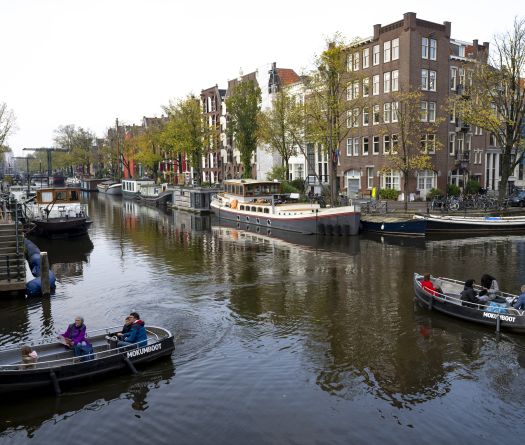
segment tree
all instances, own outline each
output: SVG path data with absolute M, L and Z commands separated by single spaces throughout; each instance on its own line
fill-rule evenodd
M 259 136 L 261 141 L 268 144 L 271 150 L 278 153 L 282 159 L 282 165 L 285 171 L 285 178 L 287 181 L 290 177 L 289 170 L 289 159 L 297 154 L 298 148 L 298 135 L 304 133 L 304 118 L 303 107 L 290 92 L 287 88 L 281 87 L 281 89 L 274 95 L 271 108 L 260 113 L 259 118 Z
M 403 174 L 404 207 L 406 211 L 408 207 L 408 186 L 409 178 L 414 175 L 417 171 L 430 170 L 434 168 L 430 154 L 434 153 L 442 147 L 437 137 L 436 133 L 444 119 L 436 117 L 429 122 L 427 111 L 422 111 L 421 102 L 424 97 L 419 90 L 409 90 L 392 93 L 394 109 L 390 110 L 391 115 L 388 121 L 392 123 L 383 124 L 382 132 L 390 138 L 390 150 L 386 158 L 386 165 L 382 170 L 383 174 L 392 171 L 399 171 Z
M 199 186 L 201 183 L 201 171 L 202 157 L 204 153 L 205 142 L 209 137 L 211 130 L 204 120 L 203 117 L 199 99 L 193 95 L 189 95 L 175 103 L 171 103 L 167 106 L 163 107 L 168 116 L 168 121 L 162 133 L 161 140 L 177 154 L 186 154 L 194 171 L 194 178 Z
M 512 30 L 495 37 L 495 49 L 491 55 L 482 54 L 472 71 L 472 78 L 471 85 L 466 86 L 465 93 L 454 100 L 452 104 L 458 117 L 466 123 L 480 127 L 493 134 L 501 151 L 501 179 L 499 189 L 499 199 L 503 200 L 507 193 L 508 178 L 512 175 L 514 168 L 523 160 L 524 152 L 523 136 L 525 109 L 525 19 L 515 18 Z
M 360 48 L 355 45 L 347 45 L 341 35 L 336 34 L 333 39 L 329 42 L 328 47 L 316 60 L 316 69 L 305 78 L 306 84 L 305 115 L 305 137 L 308 142 L 315 142 L 322 146 L 327 155 L 329 166 L 330 196 L 332 204 L 336 204 L 338 191 L 337 176 L 337 169 L 341 147 L 343 142 L 352 131 L 354 121 L 360 118 L 362 109 L 368 102 L 368 98 L 357 93 L 364 77 L 359 70 L 353 70 L 353 54 L 359 52 Z M 358 89 L 354 90 L 355 85 Z
M 95 139 L 95 135 L 90 131 L 71 124 L 56 128 L 54 141 L 57 146 L 67 151 L 67 153 L 55 153 L 54 163 L 56 167 L 65 167 L 69 166 L 82 169 L 83 173 L 89 172 L 94 158 L 94 152 L 93 148 Z
M 138 150 L 134 158 L 143 165 L 149 168 L 153 171 L 153 175 L 156 180 L 158 172 L 158 164 L 162 159 L 160 154 L 161 138 L 161 128 L 156 126 L 147 128 L 134 139 Z
M 7 108 L 7 104 L 3 102 L 0 102 L 0 152 L 4 151 L 5 144 L 9 136 L 14 132 L 16 125 L 16 119 L 13 111 Z
M 235 146 L 239 150 L 241 162 L 243 166 L 243 175 L 246 179 L 251 177 L 252 163 L 252 157 L 257 147 L 258 135 L 259 116 L 261 100 L 261 90 L 253 80 L 241 80 L 234 88 L 232 93 L 226 100 L 226 105 L 228 120 L 227 132 L 229 136 L 233 136 L 235 141 Z

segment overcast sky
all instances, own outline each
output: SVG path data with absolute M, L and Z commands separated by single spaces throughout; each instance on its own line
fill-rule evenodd
M 23 147 L 53 146 L 54 129 L 61 125 L 72 124 L 92 130 L 101 137 L 117 118 L 124 123 L 140 123 L 142 116 L 161 116 L 162 106 L 170 101 L 215 85 L 226 89 L 228 79 L 237 77 L 241 69 L 245 74 L 266 63 L 277 62 L 278 67 L 295 69 L 299 73 L 310 67 L 315 54 L 321 51 L 327 37 L 339 31 L 348 38 L 371 36 L 374 23 L 387 24 L 401 19 L 404 12 L 414 11 L 421 18 L 439 23 L 452 21 L 452 37 L 463 40 L 492 41 L 494 35 L 510 28 L 515 16 L 525 16 L 525 9 L 518 0 L 480 1 L 380 1 L 354 2 L 347 0 L 312 1 L 308 0 L 271 0 L 256 2 L 245 0 L 0 0 L 0 102 L 6 102 L 16 115 L 18 130 L 7 142 L 19 156 Z

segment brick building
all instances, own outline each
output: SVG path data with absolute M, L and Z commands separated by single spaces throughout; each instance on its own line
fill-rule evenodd
M 354 80 L 348 87 L 347 100 L 352 101 L 360 98 L 360 103 L 365 105 L 348 118 L 348 136 L 341 145 L 338 172 L 340 189 L 350 196 L 368 195 L 373 187 L 392 188 L 408 193 L 413 197 L 424 198 L 431 188 L 438 188 L 444 191 L 449 183 L 463 187 L 468 179 L 477 179 L 484 187 L 495 188 L 497 173 L 494 169 L 498 162 L 497 148 L 490 149 L 491 136 L 480 129 L 463 125 L 449 109 L 448 102 L 450 95 L 462 94 L 471 77 L 469 67 L 477 58 L 488 54 L 489 43 L 479 44 L 477 40 L 467 42 L 451 39 L 451 22 L 435 23 L 417 18 L 416 14 L 409 12 L 401 20 L 384 26 L 374 24 L 372 36 L 354 43 L 349 47 L 348 68 Z M 420 102 L 421 120 L 436 125 L 435 133 L 421 136 L 432 161 L 433 169 L 417 172 L 409 178 L 408 190 L 403 190 L 402 172 L 396 171 L 385 172 L 388 162 L 387 155 L 396 148 L 399 103 L 394 100 L 399 91 L 419 90 L 422 95 Z

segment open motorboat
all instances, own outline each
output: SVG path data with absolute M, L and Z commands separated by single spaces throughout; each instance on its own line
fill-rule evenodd
M 261 227 L 309 234 L 330 235 L 357 235 L 359 231 L 360 217 L 360 207 L 356 205 L 350 205 L 342 207 L 322 208 L 318 203 L 298 202 L 290 196 L 282 195 L 281 184 L 276 181 L 263 181 L 244 179 L 242 180 L 224 180 L 225 191 L 214 196 L 210 205 L 212 211 L 219 218 Z
M 97 184 L 97 188 L 99 192 L 104 194 L 111 195 L 122 195 L 122 184 L 119 182 L 111 180 L 107 180 Z
M 93 345 L 93 353 L 83 356 L 75 357 L 73 352 L 55 339 L 29 344 L 38 356 L 38 361 L 34 364 L 22 364 L 21 359 L 21 344 L 8 345 L 0 347 L 0 393 L 20 391 L 45 390 L 59 394 L 62 390 L 63 386 L 73 384 L 86 379 L 99 376 L 126 369 L 133 373 L 137 372 L 135 366 L 149 362 L 171 354 L 174 349 L 174 339 L 172 333 L 165 328 L 150 326 L 146 328 L 148 340 L 145 346 L 116 347 L 116 343 L 111 336 L 113 332 L 120 331 L 119 327 L 107 328 L 92 332 L 88 340 Z
M 23 203 L 23 210 L 25 222 L 31 226 L 31 231 L 38 235 L 46 236 L 53 238 L 76 236 L 86 234 L 89 226 L 92 222 L 88 217 L 87 205 L 80 202 L 80 188 L 46 188 L 44 189 L 38 189 L 34 198 Z
M 463 282 L 449 278 L 441 277 L 431 279 L 435 288 L 442 291 L 430 291 L 424 288 L 421 283 L 423 276 L 414 272 L 413 280 L 413 284 L 416 297 L 418 301 L 427 307 L 451 316 L 465 320 L 494 327 L 498 331 L 501 329 L 506 329 L 521 333 L 525 333 L 525 311 L 515 309 L 508 303 L 518 297 L 516 295 L 500 292 L 497 301 L 482 303 L 468 303 L 461 300 L 461 291 L 464 289 Z M 479 286 L 475 286 L 478 291 L 482 289 Z
M 520 232 L 525 232 L 525 216 L 468 216 L 446 215 L 436 215 L 431 214 L 427 215 L 414 215 L 415 219 L 426 221 L 426 232 L 429 233 L 482 234 L 511 233 Z

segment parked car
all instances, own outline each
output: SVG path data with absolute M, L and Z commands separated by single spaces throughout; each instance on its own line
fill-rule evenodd
M 511 206 L 515 206 L 524 207 L 525 205 L 525 190 L 518 190 L 513 193 L 509 198 L 509 203 Z

